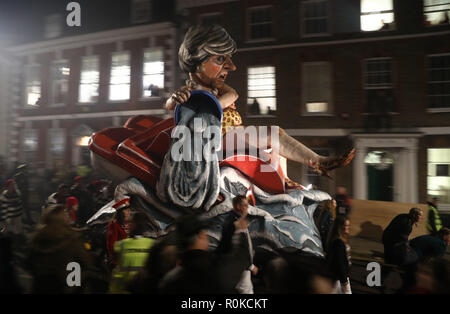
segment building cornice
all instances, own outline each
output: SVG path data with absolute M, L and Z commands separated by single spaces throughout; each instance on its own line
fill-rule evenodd
M 173 23 L 169 22 L 162 22 L 164 23 L 148 24 L 139 26 L 122 28 L 111 30 L 80 35 L 65 37 L 51 40 L 47 40 L 29 44 L 14 46 L 7 49 L 10 53 L 21 56 L 25 55 L 34 54 L 56 50 L 65 49 L 70 49 L 93 45 L 133 39 L 148 36 L 163 34 L 170 34 L 171 30 L 175 27 Z
M 334 40 L 311 42 L 300 42 L 288 44 L 272 45 L 265 45 L 254 47 L 238 48 L 237 52 L 247 52 L 263 50 L 278 49 L 283 49 L 303 47 L 326 46 L 331 45 L 335 45 L 348 44 L 370 42 L 385 41 L 407 39 L 413 39 L 436 36 L 441 36 L 450 35 L 450 31 L 442 31 L 440 32 L 429 32 L 416 34 L 400 35 L 373 37 L 358 38 L 352 39 Z
M 179 0 L 179 5 L 184 8 L 192 8 L 196 7 L 205 6 L 222 3 L 233 2 L 239 1 L 237 0 Z
M 394 132 L 366 133 L 360 129 L 346 129 L 342 128 L 328 129 L 321 129 L 317 128 L 311 129 L 284 129 L 288 134 L 292 136 L 309 136 L 336 137 L 341 137 L 350 136 L 353 138 L 389 138 L 410 137 L 408 138 L 416 137 L 420 137 L 434 135 L 450 135 L 450 126 L 445 126 L 443 127 L 423 127 L 412 129 L 399 129 Z

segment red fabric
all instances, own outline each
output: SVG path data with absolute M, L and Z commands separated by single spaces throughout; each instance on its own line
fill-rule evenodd
M 71 209 L 71 207 L 79 203 L 78 199 L 75 197 L 67 197 L 66 200 L 66 207 L 67 209 Z
M 74 210 L 70 210 L 69 213 L 71 220 L 72 221 L 74 222 L 77 221 L 76 211 Z
M 114 246 L 115 242 L 125 239 L 128 237 L 127 233 L 117 221 L 111 221 L 108 226 L 107 233 L 107 248 L 109 256 L 113 261 L 114 263 L 116 262 L 114 256 Z
M 13 179 L 9 179 L 5 182 L 4 189 L 8 189 L 11 184 L 15 183 L 15 180 Z

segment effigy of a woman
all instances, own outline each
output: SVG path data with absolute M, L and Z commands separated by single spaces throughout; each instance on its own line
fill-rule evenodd
M 140 207 L 151 217 L 152 227 L 161 233 L 179 216 L 193 212 L 208 220 L 212 247 L 219 242 L 225 213 L 232 209 L 231 199 L 237 195 L 250 195 L 252 200 L 249 210 L 249 231 L 255 246 L 271 250 L 287 247 L 293 247 L 321 256 L 323 252 L 320 237 L 313 219 L 313 214 L 319 202 L 331 198 L 326 192 L 305 190 L 300 184 L 291 184 L 277 163 L 279 155 L 270 154 L 270 165 L 273 171 L 264 172 L 257 170 L 269 163 L 267 159 L 257 157 L 243 160 L 220 159 L 216 153 L 222 149 L 237 154 L 224 138 L 231 135 L 239 137 L 242 129 L 242 120 L 234 104 L 238 97 L 237 92 L 225 83 L 227 76 L 236 69 L 230 57 L 236 50 L 235 42 L 223 28 L 217 25 L 212 27 L 197 26 L 189 29 L 179 50 L 180 67 L 190 76 L 187 84 L 173 94 L 166 104 L 166 108 L 175 110 L 175 119 L 157 121 L 150 117 L 137 117 L 130 119 L 122 130 L 105 130 L 94 134 L 90 145 L 98 167 L 117 175 L 118 181 L 123 180 L 116 189 L 115 201 L 130 194 L 138 197 Z M 261 148 L 263 142 L 268 147 L 278 144 L 280 156 L 314 167 L 321 174 L 328 175 L 328 171 L 348 164 L 354 156 L 354 149 L 339 159 L 320 156 L 276 126 L 254 138 L 245 136 L 246 153 L 251 146 Z M 99 221 L 101 210 L 89 222 Z

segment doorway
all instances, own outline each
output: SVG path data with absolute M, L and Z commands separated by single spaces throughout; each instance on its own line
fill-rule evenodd
M 394 159 L 391 153 L 384 151 L 370 151 L 365 158 L 365 162 L 367 171 L 368 189 L 367 193 L 368 197 L 368 200 L 385 201 L 394 201 Z

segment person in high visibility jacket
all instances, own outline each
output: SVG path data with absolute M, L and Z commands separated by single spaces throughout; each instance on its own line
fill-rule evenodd
M 442 228 L 442 222 L 439 215 L 438 210 L 438 201 L 439 201 L 437 197 L 432 198 L 432 202 L 428 202 L 429 209 L 427 223 L 427 229 L 432 235 L 436 235 L 438 231 Z
M 114 244 L 114 251 L 118 259 L 118 264 L 112 274 L 110 286 L 110 293 L 129 293 L 127 290 L 127 286 L 136 274 L 144 268 L 149 254 L 150 247 L 154 244 L 155 240 L 143 236 L 147 228 L 147 217 L 145 213 L 139 212 L 133 215 L 130 238 L 118 241 Z

